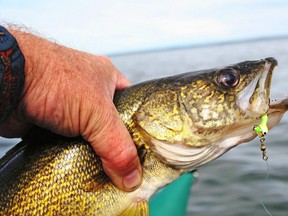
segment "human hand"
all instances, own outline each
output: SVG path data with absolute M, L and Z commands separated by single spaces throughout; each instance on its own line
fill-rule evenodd
M 135 146 L 128 132 L 118 114 L 113 102 L 113 96 L 116 89 L 120 89 L 128 86 L 129 82 L 113 65 L 107 57 L 96 56 L 61 46 L 30 34 L 14 30 L 10 30 L 16 39 L 24 55 L 26 61 L 25 66 L 25 85 L 18 106 L 4 123 L 0 125 L 0 135 L 6 137 L 22 137 L 35 125 L 45 128 L 62 135 L 71 137 L 80 135 L 91 144 L 96 153 L 100 156 L 105 171 L 110 177 L 113 183 L 119 188 L 126 191 L 131 191 L 138 187 L 141 182 L 141 167 Z

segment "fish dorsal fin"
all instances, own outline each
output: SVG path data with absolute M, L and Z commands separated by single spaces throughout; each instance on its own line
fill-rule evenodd
M 140 200 L 142 201 L 134 202 L 119 215 L 120 216 L 149 216 L 149 211 L 148 202 L 145 200 Z

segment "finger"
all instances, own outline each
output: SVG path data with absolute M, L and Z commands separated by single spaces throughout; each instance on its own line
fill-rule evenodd
M 127 78 L 122 74 L 119 72 L 118 73 L 117 81 L 116 85 L 116 89 L 122 89 L 127 87 L 131 85 Z
M 87 128 L 91 128 L 89 135 L 85 138 L 90 142 L 95 151 L 101 158 L 104 170 L 111 179 L 114 184 L 119 188 L 125 191 L 131 191 L 137 188 L 141 184 L 141 180 L 142 172 L 136 148 L 128 132 L 118 114 L 114 105 L 110 103 L 111 104 L 103 106 L 107 109 L 101 115 L 101 120 L 97 120 L 99 113 L 95 117 L 90 120 Z M 91 123 L 94 126 L 90 126 Z M 99 130 L 99 124 L 101 127 Z M 94 118 L 96 121 L 93 121 Z M 97 125 L 94 123 L 97 122 Z
M 110 68 L 107 70 L 106 69 L 106 74 L 109 74 L 109 81 L 114 80 L 115 82 L 110 82 L 111 85 L 113 83 L 113 87 L 110 88 L 111 91 L 113 88 L 113 94 L 116 86 L 116 89 L 122 89 L 127 87 L 131 85 L 128 79 L 120 72 L 118 70 L 113 64 L 110 59 L 106 56 L 96 56 L 98 64 L 100 61 L 106 68 Z

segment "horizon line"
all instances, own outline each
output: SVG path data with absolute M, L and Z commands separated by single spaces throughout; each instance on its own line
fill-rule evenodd
M 231 44 L 235 44 L 248 43 L 262 41 L 271 40 L 275 40 L 288 39 L 288 34 L 286 35 L 265 36 L 261 37 L 254 37 L 243 39 L 233 39 L 225 41 L 220 41 L 206 42 L 208 43 L 201 42 L 193 44 L 181 45 L 173 45 L 154 48 L 141 49 L 133 51 L 128 51 L 118 52 L 107 54 L 105 54 L 109 57 L 116 57 L 130 55 L 135 55 L 139 54 L 150 53 L 168 51 L 186 49 L 190 49 L 202 47 L 215 46 L 226 45 Z

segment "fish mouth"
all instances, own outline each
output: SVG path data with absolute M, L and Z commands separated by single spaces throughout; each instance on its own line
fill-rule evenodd
M 266 88 L 268 91 L 268 97 L 270 94 L 270 89 L 272 77 L 273 71 L 274 69 L 278 64 L 277 60 L 271 57 L 265 59 L 266 63 L 265 64 L 264 69 L 260 78 L 259 82 L 261 91 L 265 90 Z
M 262 72 L 261 72 L 255 76 L 255 77 L 242 91 L 238 93 L 238 102 L 237 100 L 238 105 L 241 109 L 244 112 L 248 112 L 246 111 L 261 113 L 263 114 L 266 113 L 269 107 L 270 88 L 271 84 L 272 76 L 274 68 L 278 65 L 277 60 L 271 57 L 270 57 L 263 60 L 261 60 L 261 62 L 265 61 L 265 63 Z M 251 102 L 254 96 L 256 99 L 252 102 Z
M 156 144 L 158 152 L 161 152 L 162 159 L 163 159 L 174 168 L 183 170 L 188 171 L 194 170 L 199 167 L 209 162 L 214 160 L 234 147 L 242 143 L 251 141 L 253 139 L 257 136 L 256 132 L 253 130 L 253 126 L 260 124 L 260 116 L 259 118 L 249 121 L 242 125 L 225 132 L 226 135 L 222 135 L 220 139 L 216 141 L 212 144 L 197 148 L 185 145 L 170 145 L 166 143 L 161 142 L 157 140 L 154 140 L 154 144 Z M 268 126 L 269 130 L 271 129 L 279 123 L 285 113 L 288 109 L 288 98 L 285 99 L 271 102 L 269 105 L 269 110 L 267 111 L 268 117 Z

